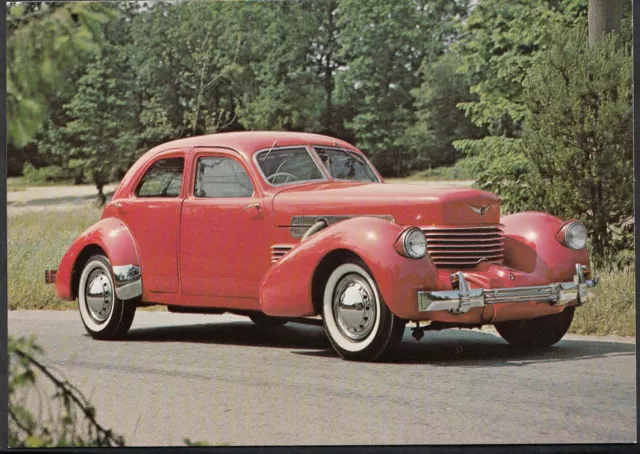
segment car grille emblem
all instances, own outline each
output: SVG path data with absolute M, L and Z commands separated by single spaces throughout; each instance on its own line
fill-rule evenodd
M 474 212 L 478 214 L 483 215 L 490 209 L 492 205 L 490 203 L 489 205 L 481 207 L 477 207 L 472 205 L 468 205 Z

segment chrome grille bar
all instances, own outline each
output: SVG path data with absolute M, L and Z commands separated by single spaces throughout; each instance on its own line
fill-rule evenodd
M 504 262 L 504 234 L 502 230 L 503 225 L 494 225 L 488 226 L 481 226 L 445 227 L 440 226 L 422 227 L 427 241 L 427 249 L 431 258 L 438 267 L 463 267 L 467 268 L 476 266 L 481 261 L 500 264 Z

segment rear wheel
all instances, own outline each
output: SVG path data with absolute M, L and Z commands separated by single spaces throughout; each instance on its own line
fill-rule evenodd
M 286 324 L 288 320 L 284 318 L 278 317 L 269 316 L 261 312 L 250 313 L 249 317 L 253 323 L 260 326 L 269 327 L 273 327 L 282 326 Z
M 114 281 L 109 260 L 103 255 L 94 255 L 88 260 L 81 273 L 78 292 L 78 299 L 80 316 L 86 331 L 93 337 L 97 339 L 116 339 L 124 337 L 132 324 L 136 309 L 136 301 L 132 300 L 124 301 L 119 299 L 115 293 Z
M 568 331 L 573 319 L 575 307 L 571 306 L 566 308 L 560 313 L 527 320 L 518 320 L 496 323 L 495 327 L 501 337 L 511 344 L 526 347 L 548 347 L 558 342 Z
M 396 350 L 402 338 L 406 321 L 394 315 L 383 300 L 376 283 L 366 264 L 360 260 L 355 260 L 339 266 L 331 273 L 325 287 L 322 312 L 325 331 L 334 350 L 345 359 L 361 361 L 374 361 L 387 358 Z

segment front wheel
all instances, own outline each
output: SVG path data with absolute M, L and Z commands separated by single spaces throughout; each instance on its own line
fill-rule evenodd
M 406 321 L 394 315 L 383 300 L 374 279 L 364 262 L 358 260 L 340 265 L 331 273 L 325 287 L 322 312 L 325 331 L 334 350 L 344 359 L 363 361 L 374 361 L 384 359 L 396 350 L 402 338 Z
M 109 260 L 103 255 L 94 255 L 87 262 L 83 269 L 80 279 L 78 293 L 79 310 L 82 322 L 86 330 L 94 339 L 116 339 L 124 337 L 131 325 L 136 311 L 136 301 L 124 301 L 118 298 L 115 292 L 114 281 Z
M 495 327 L 501 337 L 511 344 L 524 347 L 548 347 L 558 342 L 568 331 L 573 319 L 575 307 L 571 306 L 564 309 L 561 313 L 525 320 L 518 320 L 496 323 Z

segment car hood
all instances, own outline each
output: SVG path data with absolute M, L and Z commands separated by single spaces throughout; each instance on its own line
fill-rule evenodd
M 332 182 L 294 187 L 285 189 L 276 194 L 273 199 L 274 219 L 276 226 L 290 226 L 293 216 L 360 216 L 367 215 L 392 216 L 397 224 L 422 226 L 441 225 L 484 225 L 499 224 L 500 220 L 499 198 L 493 194 L 483 191 L 470 188 L 438 188 L 422 184 L 352 183 L 340 183 Z

